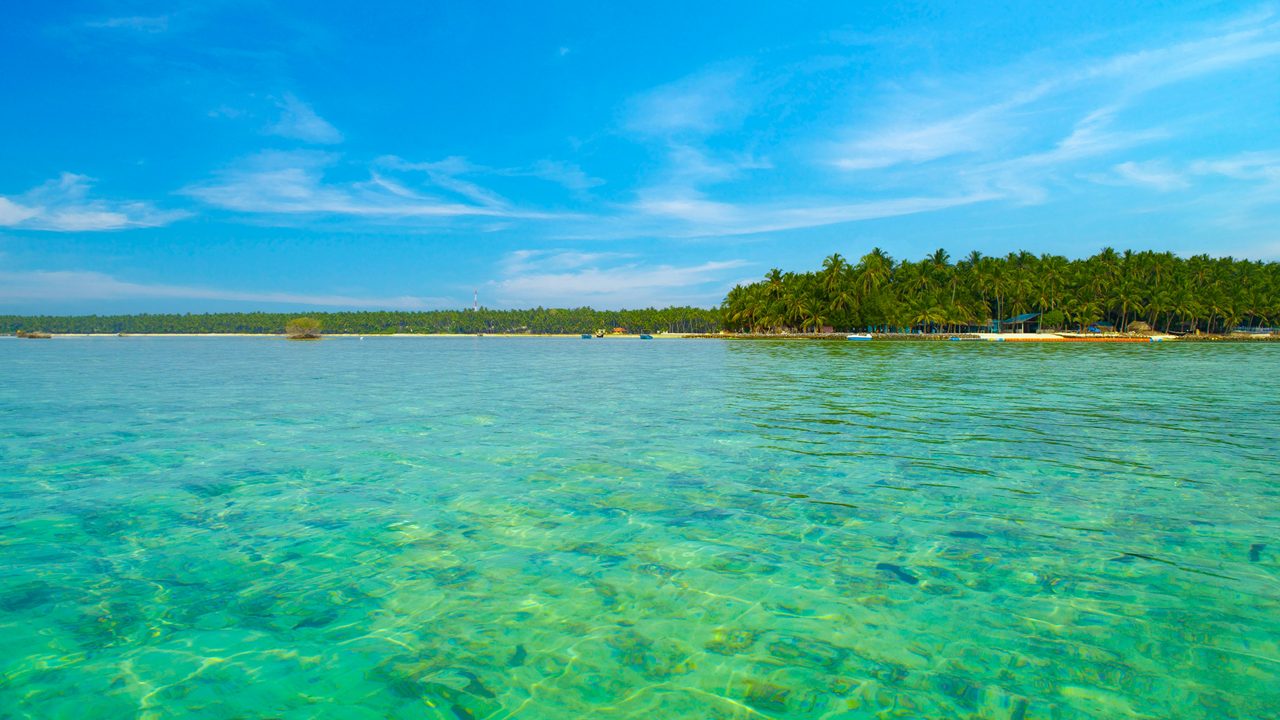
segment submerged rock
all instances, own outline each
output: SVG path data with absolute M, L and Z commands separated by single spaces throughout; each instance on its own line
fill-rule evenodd
M 770 655 L 790 664 L 819 667 L 831 672 L 837 671 L 849 654 L 849 651 L 822 641 L 801 637 L 786 636 L 768 645 Z
M 711 638 L 705 645 L 705 649 L 711 652 L 723 655 L 733 655 L 748 649 L 753 645 L 758 637 L 756 633 L 742 629 L 726 629 L 722 628 L 714 631 Z
M 915 585 L 919 582 L 918 578 L 910 574 L 903 568 L 895 564 L 882 562 L 875 565 L 876 569 L 891 574 L 899 580 L 910 585 Z
M 527 658 L 527 653 L 525 648 L 522 644 L 517 646 L 515 650 L 508 660 L 507 663 L 508 667 L 518 667 L 524 665 Z
M 746 694 L 744 700 L 747 705 L 760 710 L 780 713 L 787 711 L 787 699 L 791 693 L 791 689 L 783 687 L 764 681 L 748 680 Z

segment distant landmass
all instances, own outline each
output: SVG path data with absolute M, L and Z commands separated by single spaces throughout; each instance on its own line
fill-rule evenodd
M 797 273 L 771 269 L 760 282 L 733 287 L 719 308 L 676 307 L 610 311 L 588 308 L 479 309 L 307 313 L 325 334 L 575 334 L 618 329 L 632 333 L 714 333 L 723 330 L 752 334 L 823 333 L 863 330 L 887 333 L 944 333 L 1011 330 L 1155 330 L 1168 333 L 1228 333 L 1238 329 L 1260 331 L 1280 323 L 1280 263 L 1199 255 L 1183 259 L 1171 253 L 1118 251 L 1108 248 L 1085 260 L 1020 252 L 992 258 L 975 251 L 954 264 L 941 248 L 920 261 L 895 260 L 877 247 L 854 264 L 833 253 L 816 272 Z M 51 316 L 0 316 L 0 333 L 125 334 L 281 334 L 298 313 L 238 312 L 232 313 Z
M 621 328 L 628 332 L 708 333 L 720 329 L 720 310 L 688 307 L 608 311 L 585 308 L 539 308 L 519 310 L 449 310 L 408 312 L 396 311 L 305 313 L 317 321 L 325 334 L 522 334 L 574 334 Z M 0 316 L 0 333 L 35 331 L 65 334 L 216 334 L 225 333 L 280 334 L 299 313 L 242 312 L 238 313 L 51 316 Z
M 726 330 L 761 333 L 831 329 L 929 333 L 1016 329 L 1076 330 L 1139 329 L 1178 333 L 1226 333 L 1238 328 L 1257 330 L 1280 322 L 1280 263 L 1199 255 L 1184 259 L 1168 252 L 1104 250 L 1084 260 L 1020 252 L 991 258 L 975 251 L 954 264 L 942 248 L 919 261 L 896 261 L 878 247 L 854 263 L 833 253 L 816 272 L 794 273 L 772 269 L 762 281 L 732 288 L 722 306 L 722 323 Z

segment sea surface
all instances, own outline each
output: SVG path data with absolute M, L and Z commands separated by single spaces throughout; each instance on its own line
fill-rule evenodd
M 438 718 L 442 720 L 576 718 L 1276 718 L 1280 690 L 1280 347 L 1239 345 L 1066 345 L 473 338 L 330 338 L 311 344 L 268 338 L 68 338 L 0 341 L 0 718 Z

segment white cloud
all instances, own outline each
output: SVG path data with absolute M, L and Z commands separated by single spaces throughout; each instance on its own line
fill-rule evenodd
M 521 176 L 536 177 L 560 185 L 569 190 L 581 193 L 601 185 L 605 184 L 605 180 L 589 175 L 575 164 L 544 159 L 527 167 L 498 170 L 498 174 L 516 177 Z
M 0 227 L 65 232 L 114 230 L 163 226 L 188 216 L 187 212 L 158 210 L 148 203 L 137 201 L 112 201 L 88 197 L 93 179 L 73 173 L 63 173 L 58 177 L 13 198 L 0 197 Z
M 39 215 L 40 209 L 20 205 L 11 201 L 4 197 L 0 197 L 0 226 L 5 227 L 12 227 L 17 226 L 26 221 Z
M 458 303 L 442 298 L 426 298 L 410 296 L 388 297 L 360 297 L 332 294 L 313 294 L 267 291 L 242 291 L 203 287 L 137 283 L 120 280 L 104 273 L 84 271 L 36 271 L 16 272 L 0 271 L 0 301 L 42 301 L 46 302 L 157 299 L 185 299 L 351 308 L 419 309 L 454 305 Z
M 317 114 L 312 107 L 292 94 L 287 92 L 278 104 L 282 112 L 281 118 L 267 130 L 272 134 L 316 144 L 336 144 L 342 142 L 343 136 L 336 128 Z
M 86 27 L 102 29 L 122 29 L 145 33 L 163 33 L 169 29 L 169 16 L 165 15 L 158 16 L 131 16 L 113 17 L 86 23 Z
M 752 92 L 747 85 L 745 73 L 741 68 L 721 67 L 702 72 L 650 90 L 635 97 L 630 101 L 625 125 L 628 130 L 645 136 L 694 135 L 713 132 L 740 118 L 748 105 Z
M 1271 186 L 1280 187 L 1280 152 L 1249 152 L 1227 157 L 1197 160 L 1176 168 L 1165 160 L 1140 162 L 1128 161 L 1113 166 L 1109 172 L 1083 175 L 1088 179 L 1104 185 L 1120 185 L 1148 187 L 1163 192 L 1191 188 L 1193 177 L 1215 176 L 1252 184 L 1265 191 Z M 1235 190 L 1232 196 L 1237 199 L 1249 199 Z
M 1187 188 L 1190 184 L 1184 175 L 1170 168 L 1166 163 L 1158 162 L 1151 162 L 1141 163 L 1130 161 L 1114 165 L 1112 170 L 1122 183 L 1150 187 L 1162 192 L 1166 192 Z
M 923 163 L 962 154 L 983 153 L 980 162 L 1020 156 L 1039 166 L 1103 154 L 1169 133 L 1150 129 L 1122 132 L 1105 127 L 1144 94 L 1162 87 L 1242 67 L 1280 55 L 1280 26 L 1264 14 L 1229 26 L 1206 29 L 1204 37 L 1163 47 L 1113 55 L 1067 71 L 1025 63 L 970 77 L 934 78 L 918 94 L 887 99 L 888 116 L 870 125 L 845 128 L 850 139 L 823 148 L 823 161 L 845 170 L 862 171 Z M 1104 108 L 1079 118 L 1072 135 L 1059 141 L 1051 151 L 1037 151 L 1029 147 L 1045 136 L 1045 125 L 1085 97 L 1089 106 Z
M 244 213 L 276 215 L 321 214 L 369 218 L 435 220 L 466 217 L 520 219 L 547 219 L 555 215 L 511 207 L 504 199 L 474 184 L 457 178 L 457 174 L 466 170 L 465 160 L 454 158 L 436 163 L 408 163 L 395 158 L 384 158 L 375 163 L 377 169 L 365 169 L 367 179 L 345 182 L 326 179 L 326 171 L 334 169 L 340 159 L 336 155 L 312 151 L 282 152 L 269 151 L 253 156 L 218 174 L 214 180 L 186 188 L 183 192 L 213 206 Z M 424 172 L 429 182 L 422 191 L 411 186 L 412 179 L 391 178 L 384 171 Z
M 812 198 L 799 198 L 773 203 L 737 203 L 712 200 L 696 190 L 683 193 L 647 194 L 630 206 L 632 214 L 595 222 L 590 232 L 566 235 L 574 239 L 651 236 L 678 238 L 699 238 L 747 235 L 817 227 L 930 212 L 998 199 L 1001 193 L 983 191 L 939 197 L 917 196 L 846 202 L 819 201 Z
M 715 304 L 723 297 L 726 271 L 743 266 L 742 260 L 716 261 L 686 266 L 663 264 L 649 265 L 634 261 L 630 256 L 612 253 L 583 253 L 568 251 L 521 250 L 510 254 L 502 264 L 504 277 L 491 284 L 493 291 L 503 304 L 521 306 L 536 304 L 555 306 L 590 306 L 600 308 L 663 306 L 673 304 Z
M 508 253 L 500 263 L 505 275 L 516 275 L 528 273 L 544 273 L 550 271 L 565 271 L 634 257 L 632 253 L 609 252 L 585 252 L 584 251 L 554 250 L 519 250 Z
M 1238 180 L 1249 180 L 1280 184 L 1280 152 L 1249 152 L 1230 157 L 1208 160 L 1200 160 L 1189 165 L 1192 173 L 1205 175 L 1218 175 Z
M 974 152 L 985 149 L 1001 124 L 996 118 L 997 113 L 992 107 L 958 116 L 917 125 L 894 123 L 889 126 L 869 132 L 836 148 L 832 164 L 843 170 L 864 170 L 884 168 L 903 163 L 920 163 L 957 154 Z
M 668 150 L 668 164 L 663 174 L 665 183 L 672 186 L 683 187 L 723 182 L 739 178 L 747 171 L 773 169 L 772 162 L 747 153 L 713 153 L 703 148 L 687 144 L 671 143 Z
M 478 206 L 499 209 L 507 208 L 510 204 L 503 197 L 472 182 L 464 180 L 461 176 L 487 170 L 471 165 L 464 157 L 452 156 L 439 161 L 412 163 L 393 156 L 386 156 L 378 160 L 378 164 L 397 170 L 424 172 L 429 181 L 436 187 L 460 196 Z
M 1090 80 L 1096 78 L 1117 78 L 1124 81 L 1129 92 L 1141 92 L 1252 63 L 1259 60 L 1280 55 L 1280 23 L 1272 22 L 1270 15 L 1260 15 L 1231 24 L 1231 31 L 1168 46 L 1119 55 L 1087 68 L 1074 76 L 1072 80 Z M 1249 25 L 1243 29 L 1234 29 L 1242 23 Z

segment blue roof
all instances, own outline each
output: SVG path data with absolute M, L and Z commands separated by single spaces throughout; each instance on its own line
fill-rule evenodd
M 1022 323 L 1033 319 L 1039 316 L 1041 314 L 1037 312 L 1035 313 L 1025 313 L 1003 321 L 1002 322 L 1006 324 L 1011 324 Z

